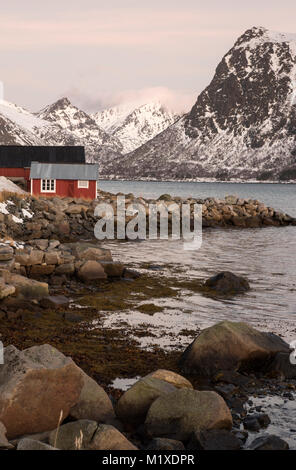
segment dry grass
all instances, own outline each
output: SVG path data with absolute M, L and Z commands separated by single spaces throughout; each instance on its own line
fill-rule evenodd
M 30 195 L 27 193 L 18 193 L 5 191 L 1 191 L 0 194 L 0 202 L 4 202 L 8 200 L 13 198 L 20 199 L 25 199 Z

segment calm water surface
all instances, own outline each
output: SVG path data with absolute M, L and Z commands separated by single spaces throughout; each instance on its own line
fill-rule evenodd
M 114 242 L 104 244 L 111 249 L 115 258 L 139 269 L 144 261 L 158 266 L 160 270 L 155 273 L 159 277 L 168 275 L 186 279 L 203 279 L 225 269 L 249 277 L 252 291 L 228 300 L 213 300 L 191 291 L 184 291 L 175 299 L 158 299 L 153 302 L 165 308 L 163 311 L 150 316 L 137 311 L 121 312 L 106 317 L 106 327 L 118 327 L 124 321 L 124 328 L 129 328 L 132 337 L 134 327 L 145 325 L 146 337 L 139 339 L 143 347 L 159 346 L 167 349 L 178 348 L 183 351 L 196 335 L 197 328 L 203 328 L 225 319 L 236 321 L 245 321 L 262 330 L 275 332 L 290 341 L 296 338 L 296 227 L 268 228 L 261 229 L 230 230 L 216 229 L 204 230 L 202 248 L 197 251 L 184 251 L 182 242 L 170 241 Z M 231 193 L 243 198 L 257 199 L 272 207 L 279 209 L 296 217 L 296 185 L 272 184 L 185 183 L 118 182 L 100 182 L 101 189 L 115 193 L 120 192 L 127 193 L 131 192 L 138 196 L 154 198 L 166 193 L 176 196 L 186 197 L 190 196 L 199 198 L 214 197 L 222 198 Z M 261 404 L 269 415 L 272 423 L 265 432 L 280 436 L 288 442 L 291 449 L 296 449 L 295 426 L 296 400 L 288 401 L 281 397 L 256 398 L 256 404 Z M 248 443 L 259 436 L 250 432 Z M 192 336 L 183 335 L 184 329 L 192 330 Z
M 249 293 L 226 301 L 208 299 L 196 293 L 185 292 L 181 300 L 170 305 L 168 299 L 163 299 L 162 306 L 166 307 L 165 312 L 167 329 L 177 333 L 183 328 L 190 328 L 207 326 L 224 319 L 247 321 L 262 329 L 275 331 L 290 340 L 296 338 L 296 227 L 287 227 L 279 228 L 270 227 L 261 229 L 230 230 L 212 229 L 204 231 L 202 248 L 197 251 L 184 251 L 182 243 L 177 241 L 151 241 L 118 243 L 113 241 L 104 244 L 112 249 L 114 257 L 136 268 L 146 262 L 160 266 L 160 273 L 178 276 L 184 278 L 206 278 L 220 271 L 229 270 L 248 277 L 252 288 Z M 268 205 L 296 216 L 296 185 L 274 184 L 200 183 L 100 181 L 100 187 L 107 191 L 129 193 L 149 198 L 155 198 L 164 193 L 184 197 L 216 197 L 221 198 L 231 193 L 245 198 L 258 199 Z M 163 316 L 155 314 L 150 321 L 156 325 L 163 321 Z M 139 322 L 144 319 L 139 315 Z

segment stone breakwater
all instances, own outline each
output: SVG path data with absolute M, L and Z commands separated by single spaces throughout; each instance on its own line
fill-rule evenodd
M 273 375 L 274 379 L 272 384 L 280 394 L 294 400 L 293 391 L 296 387 L 296 367 L 289 364 L 290 347 L 280 337 L 260 332 L 243 323 L 222 322 L 203 331 L 181 355 L 177 372 L 164 369 L 153 370 L 138 380 L 116 400 L 112 401 L 104 389 L 81 369 L 72 359 L 50 345 L 35 346 L 21 350 L 10 344 L 4 350 L 4 365 L 0 365 L 0 449 L 36 450 L 237 450 L 243 448 L 248 438 L 252 441 L 248 446 L 249 450 L 258 449 L 284 450 L 289 448 L 289 444 L 278 436 L 257 434 L 272 423 L 269 416 L 260 409 L 249 411 L 244 407 L 250 393 L 259 388 L 262 392 L 268 376 Z M 208 377 L 208 382 L 200 381 L 201 375 Z M 189 368 L 191 376 L 186 375 Z M 204 369 L 203 364 L 210 365 Z
M 97 244 L 84 242 L 68 243 L 63 244 L 56 240 L 36 239 L 22 245 L 8 241 L 0 243 L 0 300 L 12 295 L 30 298 L 41 298 L 48 295 L 48 283 L 55 285 L 62 285 L 66 278 L 74 279 L 84 283 L 88 283 L 117 278 L 124 278 L 129 272 L 121 263 L 113 262 L 110 250 L 100 248 Z M 38 282 L 39 279 L 47 282 Z
M 94 237 L 94 228 L 98 219 L 95 215 L 95 209 L 98 203 L 107 203 L 113 207 L 115 227 L 117 220 L 117 195 L 100 191 L 96 201 L 88 201 L 70 198 L 35 198 L 31 196 L 12 195 L 5 201 L 0 204 L 0 238 L 9 236 L 16 240 L 28 241 L 34 239 L 56 239 L 62 241 L 71 241 L 84 238 Z M 185 199 L 163 195 L 157 200 L 145 199 L 129 194 L 125 196 L 125 207 L 134 204 L 141 204 L 146 209 L 147 229 L 149 228 L 150 204 L 160 204 L 167 209 L 169 226 L 171 225 L 172 215 L 169 208 L 173 204 L 180 207 L 184 204 L 190 204 L 192 222 L 194 213 L 194 204 L 201 204 L 203 227 L 248 228 L 253 228 L 269 226 L 277 226 L 296 225 L 296 219 L 265 205 L 260 201 L 249 199 L 240 199 L 235 196 L 228 196 L 224 199 L 217 199 L 213 198 L 201 199 L 193 198 Z M 127 224 L 134 216 L 126 216 Z

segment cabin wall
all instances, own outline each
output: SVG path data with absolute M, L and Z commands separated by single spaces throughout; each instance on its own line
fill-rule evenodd
M 69 197 L 89 199 L 96 199 L 96 181 L 89 181 L 89 189 L 81 188 L 83 189 L 78 188 L 78 180 L 56 180 L 56 193 L 48 192 L 41 192 L 41 179 L 37 179 L 32 181 L 31 189 L 33 195 L 41 196 L 46 197 L 46 196 L 51 197 L 57 196 L 64 197 Z

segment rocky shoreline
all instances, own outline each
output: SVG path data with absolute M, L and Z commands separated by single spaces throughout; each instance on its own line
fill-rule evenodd
M 241 199 L 236 196 L 227 196 L 223 199 L 209 198 L 205 199 L 173 197 L 165 193 L 157 200 L 148 199 L 136 197 L 132 194 L 115 194 L 99 191 L 97 201 L 91 201 L 69 198 L 37 198 L 27 195 L 8 194 L 0 204 L 0 238 L 10 237 L 15 240 L 27 241 L 35 239 L 55 239 L 66 242 L 94 238 L 94 227 L 99 218 L 95 216 L 95 208 L 98 203 L 110 204 L 114 211 L 115 228 L 117 223 L 117 196 L 125 196 L 125 207 L 134 204 L 140 204 L 144 207 L 146 214 L 146 225 L 148 231 L 149 227 L 150 205 L 158 204 L 168 211 L 168 223 L 171 230 L 172 218 L 170 211 L 170 205 L 180 208 L 184 204 L 190 205 L 191 223 L 194 219 L 194 204 L 202 204 L 202 218 L 203 228 L 254 228 L 270 226 L 279 226 L 296 225 L 296 219 L 290 216 L 265 205 L 258 200 L 248 199 Z M 126 225 L 134 216 L 126 216 Z
M 5 365 L 0 367 L 0 449 L 37 449 L 176 450 L 264 448 L 286 449 L 289 445 L 278 437 L 261 437 L 261 431 L 269 425 L 269 418 L 252 406 L 250 397 L 274 395 L 294 401 L 296 388 L 295 368 L 289 364 L 290 347 L 279 337 L 259 332 L 243 324 L 224 322 L 202 332 L 186 351 L 142 350 L 134 339 L 122 330 L 103 328 L 101 319 L 105 314 L 132 307 L 135 293 L 147 300 L 153 297 L 175 297 L 177 280 L 142 275 L 113 260 L 110 250 L 103 249 L 99 242 L 93 240 L 95 203 L 70 199 L 49 200 L 11 195 L 1 203 L 0 286 L 0 339 L 5 345 Z M 225 201 L 210 199 L 203 201 L 203 226 L 242 228 L 273 225 L 277 226 L 295 224 L 295 219 L 266 207 L 256 201 L 242 200 L 230 195 Z M 247 281 L 230 273 L 221 273 L 205 282 L 194 281 L 194 289 L 203 295 L 226 296 L 247 291 L 250 287 Z M 111 387 L 116 377 L 136 377 L 141 377 L 126 393 Z M 166 206 L 173 202 L 181 205 L 185 200 L 164 195 L 160 199 Z M 148 206 L 152 201 L 126 195 L 126 204 L 141 202 Z M 102 192 L 99 201 L 116 204 L 116 196 Z M 213 340 L 218 330 L 221 338 L 217 352 Z M 153 305 L 143 305 L 146 314 L 153 314 Z M 139 337 L 145 335 L 145 327 L 138 329 Z M 22 399 L 28 404 L 28 409 L 21 409 Z M 193 413 L 194 408 L 204 410 L 200 413 Z M 198 200 L 186 201 L 192 203 L 202 203 Z M 198 362 L 209 365 L 199 367 Z M 260 441 L 253 442 L 257 435 Z
M 243 323 L 222 322 L 203 331 L 178 359 L 179 373 L 163 369 L 155 370 L 139 380 L 116 400 L 110 396 L 70 358 L 49 345 L 34 346 L 22 351 L 13 346 L 7 346 L 4 350 L 5 363 L 0 369 L 0 448 L 10 450 L 199 450 L 238 450 L 244 448 L 250 434 L 253 438 L 247 449 L 254 450 L 286 450 L 290 446 L 279 436 L 260 434 L 270 423 L 270 417 L 259 407 L 249 408 L 246 412 L 245 403 L 252 404 L 249 394 L 273 392 L 290 400 L 295 400 L 296 382 L 296 367 L 289 363 L 290 348 L 282 339 L 274 335 L 259 332 Z M 204 363 L 210 364 L 209 368 L 203 368 Z

